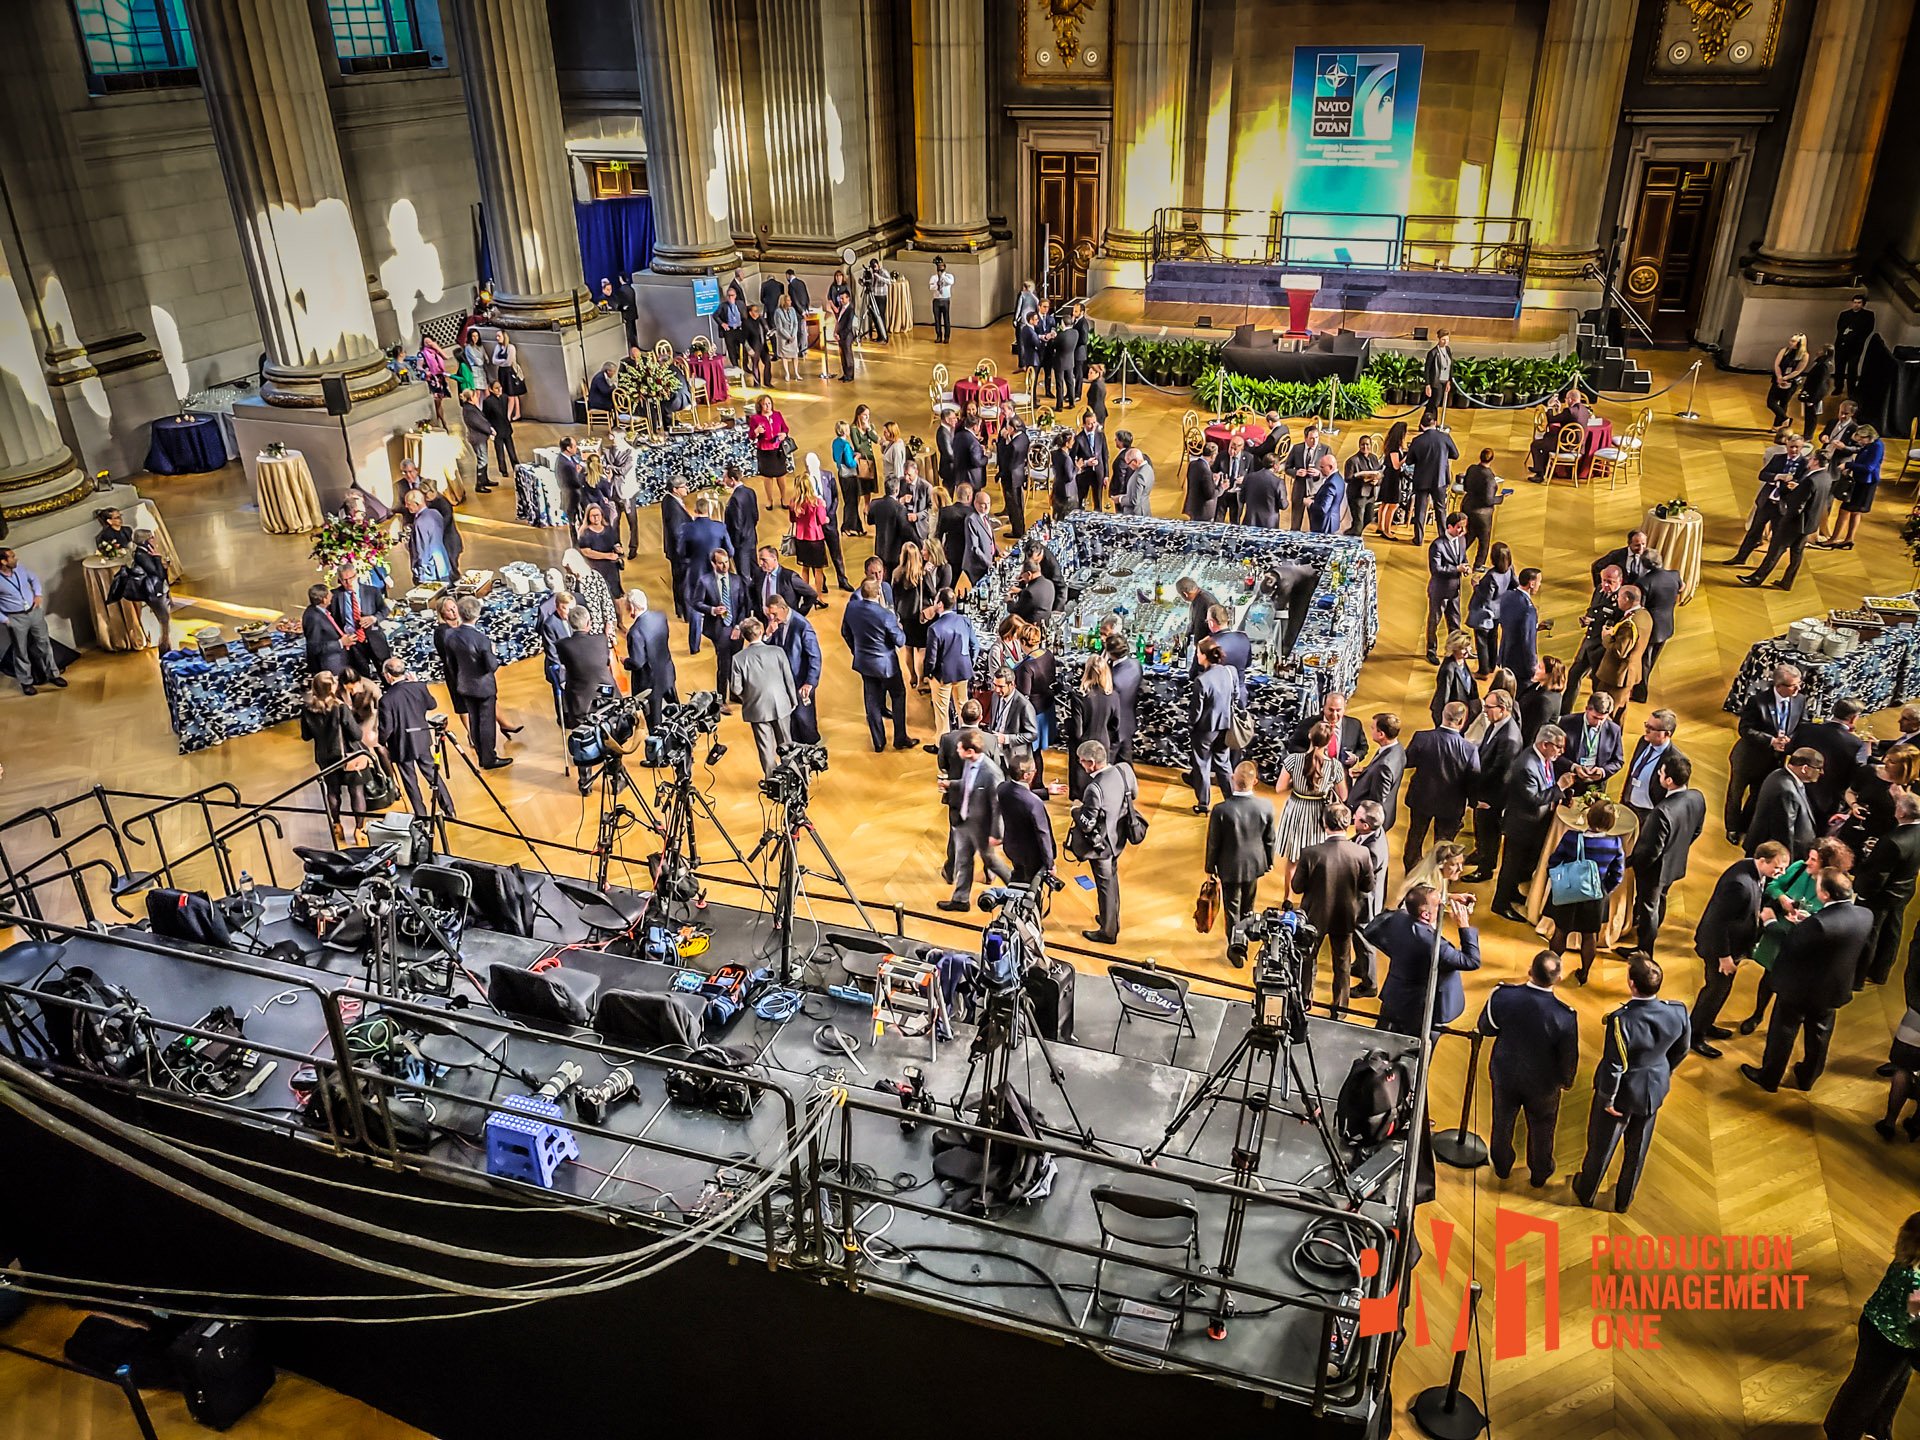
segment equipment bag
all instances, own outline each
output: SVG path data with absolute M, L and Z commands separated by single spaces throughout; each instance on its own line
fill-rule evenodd
M 1044 1039 L 1052 1041 L 1071 1041 L 1074 1037 L 1074 1003 L 1076 972 L 1072 965 L 1064 961 L 1048 961 L 1044 969 L 1039 966 L 1029 967 L 1023 978 L 1023 987 L 1032 1003 L 1039 1031 Z
M 1336 1130 L 1343 1142 L 1367 1152 L 1396 1137 L 1405 1125 L 1414 1090 L 1411 1060 L 1394 1060 L 1381 1050 L 1371 1048 L 1355 1059 L 1339 1093 L 1336 1109 Z

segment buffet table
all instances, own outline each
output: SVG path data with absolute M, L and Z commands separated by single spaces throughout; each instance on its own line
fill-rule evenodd
M 1833 701 L 1846 696 L 1860 700 L 1871 713 L 1920 698 L 1920 623 L 1892 624 L 1878 636 L 1861 642 L 1850 653 L 1835 657 L 1807 653 L 1793 646 L 1785 635 L 1761 640 L 1751 647 L 1730 688 L 1722 708 L 1736 714 L 1751 696 L 1769 685 L 1776 665 L 1790 663 L 1801 669 L 1809 718 L 1825 718 Z M 1920 602 L 1920 592 L 1899 598 Z
M 275 632 L 266 648 L 256 653 L 234 639 L 224 657 L 208 660 L 192 649 L 170 652 L 160 660 L 163 689 L 180 754 L 186 754 L 297 718 L 310 676 L 301 635 Z M 538 609 L 546 590 L 538 568 L 522 561 L 503 568 L 536 577 L 537 588 L 525 595 L 516 594 L 502 577 L 484 602 L 479 625 L 489 635 L 502 662 L 518 661 L 539 654 Z M 430 638 L 434 621 L 431 611 L 398 610 L 384 623 L 393 653 L 404 661 L 417 679 L 437 681 L 444 679 Z
M 1185 771 L 1189 764 L 1187 709 L 1192 648 L 1187 638 L 1189 606 L 1172 591 L 1175 580 L 1188 574 L 1236 612 L 1236 627 L 1253 639 L 1253 659 L 1246 678 L 1248 707 L 1257 731 L 1246 753 L 1272 782 L 1287 758 L 1287 739 L 1300 720 L 1318 711 L 1327 692 L 1352 694 L 1379 627 L 1375 557 L 1355 538 L 1075 511 L 1059 523 L 1043 518 L 1027 532 L 1045 542 L 1060 564 L 1066 593 L 1047 626 L 1048 642 L 1060 657 L 1055 735 L 1064 746 L 1070 691 L 1079 678 L 1076 659 L 1104 613 L 1122 614 L 1125 635 L 1137 653 L 1150 644 L 1138 706 L 1135 760 Z M 1285 612 L 1256 586 L 1280 560 L 1309 565 L 1322 572 L 1290 657 L 1276 654 L 1284 638 Z M 975 627 L 984 685 L 986 659 L 1020 565 L 1018 553 L 1006 557 L 960 605 Z
M 694 489 L 718 482 L 728 462 L 738 465 L 750 480 L 756 473 L 757 457 L 752 437 L 744 425 L 727 422 L 714 427 L 675 432 L 655 441 L 643 440 L 634 443 L 639 503 L 657 503 L 668 491 L 674 477 L 684 475 Z

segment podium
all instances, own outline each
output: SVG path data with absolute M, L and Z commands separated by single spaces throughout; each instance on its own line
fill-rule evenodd
M 1323 283 L 1319 275 L 1285 274 L 1281 278 L 1281 285 L 1287 291 L 1289 312 L 1289 328 L 1286 335 L 1290 338 L 1304 338 L 1310 335 L 1310 316 L 1312 305 Z

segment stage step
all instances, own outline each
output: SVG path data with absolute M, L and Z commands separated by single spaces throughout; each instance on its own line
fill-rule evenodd
M 1612 345 L 1593 325 L 1581 323 L 1576 330 L 1576 352 L 1589 370 L 1590 379 L 1595 388 L 1616 393 L 1648 394 L 1652 387 L 1652 374 L 1626 354 L 1622 348 Z
M 1317 271 L 1308 266 L 1287 269 L 1215 262 L 1163 261 L 1156 264 L 1146 286 L 1146 301 L 1217 305 L 1224 308 L 1255 307 L 1286 308 L 1288 298 L 1282 279 L 1288 273 L 1318 273 L 1323 283 L 1314 302 L 1315 309 L 1358 312 L 1388 312 L 1502 319 L 1514 319 L 1520 310 L 1522 283 L 1516 275 L 1366 268 Z

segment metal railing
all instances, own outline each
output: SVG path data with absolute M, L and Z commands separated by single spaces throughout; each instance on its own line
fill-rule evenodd
M 1157 210 L 1146 240 L 1149 263 L 1181 261 L 1272 267 L 1297 265 L 1309 269 L 1423 269 L 1464 273 L 1523 275 L 1531 254 L 1530 221 L 1523 217 L 1454 215 L 1338 214 L 1307 211 L 1264 211 L 1194 207 L 1167 207 Z

